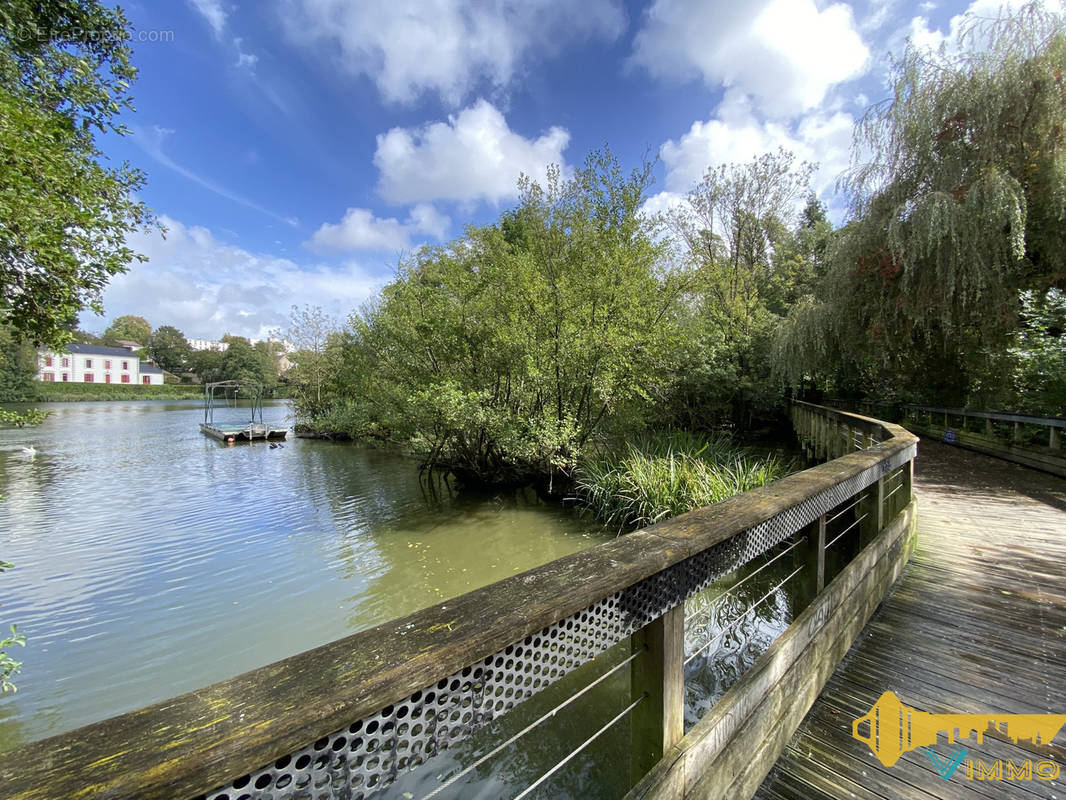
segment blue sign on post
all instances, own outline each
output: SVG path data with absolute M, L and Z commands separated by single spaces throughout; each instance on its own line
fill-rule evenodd
M 946 429 L 943 436 L 944 442 L 951 444 L 955 443 L 956 439 L 956 435 L 954 431 L 950 429 Z

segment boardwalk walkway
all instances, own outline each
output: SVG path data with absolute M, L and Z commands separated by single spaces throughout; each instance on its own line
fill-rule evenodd
M 919 447 L 915 483 L 919 500 L 919 548 L 896 587 L 867 624 L 756 795 L 761 800 L 809 800 L 813 798 L 1018 798 L 1066 798 L 1066 729 L 1047 747 L 986 736 L 981 746 L 969 738 L 948 746 L 943 735 L 934 751 L 949 758 L 961 745 L 975 770 L 971 781 L 965 759 L 948 781 L 941 778 L 924 751 L 908 751 L 893 767 L 885 767 L 851 732 L 852 720 L 866 713 L 884 690 L 893 690 L 906 706 L 933 713 L 1066 713 L 1066 480 L 926 440 Z M 976 780 L 981 771 L 974 758 L 993 766 L 996 759 L 1021 761 L 1052 758 L 1063 771 L 1058 780 Z

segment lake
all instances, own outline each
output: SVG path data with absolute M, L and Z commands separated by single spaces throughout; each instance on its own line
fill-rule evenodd
M 603 541 L 599 525 L 526 492 L 450 496 L 446 487 L 424 485 L 414 460 L 369 447 L 290 438 L 281 449 L 263 443 L 226 446 L 198 432 L 203 413 L 198 402 L 44 403 L 52 416 L 38 428 L 0 429 L 0 552 L 0 558 L 17 566 L 0 577 L 0 631 L 15 622 L 30 641 L 12 653 L 23 665 L 16 695 L 0 699 L 0 750 L 195 689 L 400 616 Z M 287 403 L 266 407 L 265 421 L 287 424 Z M 39 451 L 32 459 L 20 453 L 29 444 Z M 248 413 L 242 409 L 228 412 L 237 420 Z
M 372 447 L 291 438 L 276 450 L 264 443 L 224 445 L 198 432 L 203 413 L 199 402 L 148 401 L 43 404 L 53 414 L 40 428 L 0 429 L 0 555 L 17 566 L 0 577 L 0 631 L 15 622 L 29 642 L 11 653 L 23 663 L 17 694 L 0 697 L 0 751 L 174 696 L 323 644 L 607 540 L 615 535 L 572 510 L 539 498 L 533 491 L 463 492 L 420 478 L 416 460 Z M 629 669 L 624 669 L 440 797 L 513 797 L 628 704 Z M 796 616 L 804 591 L 780 590 L 686 668 L 686 723 L 689 727 Z M 446 776 L 485 753 L 629 654 L 626 641 L 398 782 L 388 796 L 425 796 Z M 542 787 L 538 797 L 615 798 L 628 790 L 628 726 L 619 724 Z M 710 638 L 792 569 L 792 559 L 783 559 L 727 597 L 721 591 L 739 578 L 735 575 L 690 603 L 690 614 L 721 597 L 686 629 L 691 650 Z M 289 405 L 279 402 L 265 407 L 265 422 L 288 424 Z M 248 418 L 246 409 L 229 411 L 235 421 Z M 31 444 L 39 452 L 32 458 L 20 451 Z

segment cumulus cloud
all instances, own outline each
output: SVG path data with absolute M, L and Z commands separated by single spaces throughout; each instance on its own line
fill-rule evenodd
M 517 195 L 516 183 L 521 172 L 543 181 L 549 163 L 563 164 L 563 153 L 569 142 L 569 132 L 560 127 L 553 127 L 537 139 L 528 139 L 511 130 L 502 113 L 486 100 L 480 100 L 472 106 L 448 118 L 447 122 L 437 122 L 418 128 L 394 128 L 378 136 L 374 162 L 380 173 L 378 192 L 387 201 L 398 204 L 444 200 L 470 202 L 484 199 L 494 203 Z
M 144 315 L 153 325 L 172 324 L 189 336 L 215 339 L 226 333 L 255 337 L 265 336 L 270 330 L 287 325 L 291 305 L 318 305 L 337 317 L 345 317 L 384 284 L 386 277 L 375 275 L 356 263 L 303 265 L 274 255 L 253 252 L 218 240 L 208 228 L 186 225 L 165 215 L 161 220 L 168 230 L 165 239 L 157 233 L 139 233 L 129 237 L 130 246 L 150 257 L 150 262 L 132 265 L 128 273 L 114 278 L 104 293 L 108 319 L 124 314 Z M 92 328 L 92 321 L 85 319 L 82 324 Z
M 782 148 L 792 151 L 799 159 L 818 163 L 819 167 L 813 178 L 813 188 L 821 194 L 831 190 L 837 178 L 848 165 L 854 122 L 850 114 L 840 111 L 819 111 L 806 115 L 791 123 L 760 120 L 745 102 L 728 99 L 720 105 L 717 115 L 705 121 L 696 121 L 677 141 L 669 140 L 662 146 L 661 157 L 667 168 L 666 186 L 669 191 L 684 193 L 700 180 L 708 168 L 721 164 L 748 161 L 762 154 Z
M 676 140 L 669 140 L 663 144 L 660 155 L 667 170 L 665 190 L 649 199 L 644 206 L 646 212 L 665 211 L 680 202 L 683 196 L 699 182 L 709 168 L 728 163 L 746 163 L 763 154 L 783 148 L 792 152 L 798 159 L 819 164 L 812 178 L 812 189 L 829 203 L 836 216 L 841 216 L 843 199 L 831 197 L 837 179 L 848 166 L 855 119 L 844 111 L 819 110 L 787 122 L 760 119 L 750 105 L 736 95 L 727 95 L 714 116 L 707 120 L 694 122 L 688 131 Z
M 450 219 L 428 204 L 419 204 L 412 209 L 406 221 L 402 222 L 395 218 L 378 218 L 370 210 L 362 208 L 349 208 L 339 223 L 324 223 L 313 235 L 307 244 L 309 248 L 318 253 L 363 251 L 385 251 L 396 252 L 410 247 L 413 239 L 432 236 L 439 240 L 444 238 L 450 225 Z
M 207 21 L 216 37 L 220 37 L 225 27 L 228 15 L 220 0 L 189 0 L 191 6 L 196 11 Z
M 531 53 L 551 54 L 566 43 L 590 39 L 615 39 L 625 28 L 625 16 L 616 0 L 586 0 L 580 3 L 561 0 L 361 0 L 289 0 L 285 15 L 290 36 L 298 42 L 334 55 L 349 73 L 369 76 L 387 101 L 409 103 L 425 92 L 436 92 L 446 103 L 456 106 L 485 81 L 496 87 L 506 87 Z
M 648 11 L 635 41 L 634 61 L 657 77 L 681 79 L 700 77 L 711 87 L 723 86 L 752 96 L 763 114 L 787 117 L 818 107 L 832 86 L 863 74 L 869 59 L 869 51 L 858 30 L 850 8 L 840 2 L 820 8 L 813 0 L 767 0 L 745 3 L 699 0 L 657 0 Z

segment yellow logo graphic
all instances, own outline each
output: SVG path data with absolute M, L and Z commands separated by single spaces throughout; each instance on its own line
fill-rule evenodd
M 933 714 L 916 710 L 904 705 L 892 691 L 885 691 L 867 714 L 853 721 L 853 737 L 866 744 L 885 767 L 892 767 L 904 753 L 922 747 L 936 745 L 939 732 L 946 732 L 949 743 L 976 734 L 977 744 L 981 743 L 985 733 L 991 730 L 1007 736 L 1016 743 L 1021 739 L 1030 739 L 1035 744 L 1046 744 L 1051 742 L 1066 722 L 1066 714 L 1019 714 L 997 715 L 963 714 Z M 860 725 L 869 724 L 868 735 L 860 734 Z

